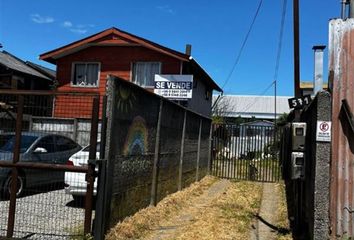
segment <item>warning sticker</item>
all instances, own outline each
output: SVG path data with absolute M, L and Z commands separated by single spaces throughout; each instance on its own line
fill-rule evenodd
M 316 141 L 326 142 L 330 142 L 331 140 L 331 122 L 329 121 L 317 121 L 316 139 Z

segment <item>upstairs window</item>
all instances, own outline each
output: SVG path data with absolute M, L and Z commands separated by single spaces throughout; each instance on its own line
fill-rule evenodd
M 74 71 L 73 75 L 72 84 L 73 86 L 88 87 L 96 87 L 98 86 L 99 74 L 99 63 L 74 63 L 73 67 Z
M 154 87 L 155 83 L 154 82 L 155 74 L 160 74 L 161 72 L 161 63 L 159 62 L 135 62 L 134 64 L 133 62 L 132 77 L 132 81 L 136 84 L 143 87 Z

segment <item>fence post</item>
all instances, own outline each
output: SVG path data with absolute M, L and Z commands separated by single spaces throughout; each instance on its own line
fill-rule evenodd
M 163 105 L 163 98 L 161 98 L 160 101 L 159 112 L 158 117 L 157 128 L 155 145 L 154 158 L 153 168 L 152 185 L 151 192 L 150 205 L 151 205 L 155 206 L 157 202 L 157 183 L 158 167 L 159 163 L 160 145 L 160 134 L 161 124 Z
M 197 159 L 196 174 L 196 181 L 200 180 L 199 179 L 199 169 L 200 157 L 201 143 L 201 139 L 202 123 L 202 117 L 200 120 L 199 128 L 198 143 Z
M 89 155 L 88 170 L 86 176 L 87 185 L 87 189 L 85 199 L 85 210 L 84 233 L 85 235 L 91 233 L 92 208 L 92 204 L 94 187 L 95 175 L 95 163 L 92 162 L 92 160 L 96 160 L 97 142 L 98 131 L 99 111 L 99 97 L 95 97 L 93 100 L 92 118 L 91 122 L 90 143 Z
M 99 240 L 104 239 L 106 219 L 105 218 L 105 213 L 107 208 L 106 204 L 106 199 L 105 186 L 107 183 L 107 177 L 106 173 L 107 169 L 107 162 L 105 158 L 106 139 L 107 123 L 107 118 L 106 114 L 107 108 L 107 96 L 103 96 L 102 103 L 102 115 L 101 128 L 100 149 L 100 153 L 99 160 L 100 158 L 99 171 L 99 175 L 97 185 L 97 194 L 96 207 L 94 225 L 93 235 L 95 240 Z
M 211 174 L 212 162 L 211 164 L 212 158 L 212 148 L 211 150 L 212 146 L 212 136 L 213 126 L 211 121 L 210 126 L 209 138 L 208 155 L 208 159 L 207 174 L 209 175 Z
M 183 166 L 184 148 L 185 136 L 186 126 L 186 122 L 187 112 L 188 111 L 184 110 L 184 117 L 183 126 L 181 142 L 180 156 L 179 169 L 178 186 L 178 188 L 179 192 L 182 188 L 182 184 Z
M 18 171 L 16 167 L 13 167 L 12 170 L 11 176 L 12 180 L 10 188 L 11 188 L 10 197 L 10 201 L 8 217 L 7 233 L 6 237 L 8 238 L 12 238 L 14 229 L 15 217 L 16 205 L 17 181 L 18 175 Z M 13 157 L 13 163 L 16 164 L 19 160 L 20 156 L 21 136 L 22 126 L 23 114 L 24 98 L 21 94 L 18 97 L 18 103 L 16 119 L 15 142 Z
M 76 118 L 74 118 L 73 125 L 73 138 L 76 142 L 80 142 L 77 140 L 80 140 L 76 137 L 78 137 L 78 132 L 77 134 L 78 128 L 78 119 Z

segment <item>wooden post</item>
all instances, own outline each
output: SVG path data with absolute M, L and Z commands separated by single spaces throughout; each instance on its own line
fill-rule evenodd
M 152 178 L 152 185 L 151 192 L 150 205 L 155 206 L 157 202 L 157 185 L 158 179 L 157 179 L 159 163 L 160 145 L 160 137 L 161 123 L 163 107 L 163 98 L 160 99 L 160 104 L 158 117 L 157 128 L 155 145 L 154 158 Z
M 184 148 L 185 136 L 186 126 L 186 122 L 187 112 L 188 111 L 184 110 L 184 117 L 182 133 L 181 143 L 180 154 L 179 170 L 178 185 L 178 190 L 180 191 L 182 188 L 182 182 L 183 168 L 183 164 Z
M 196 181 L 200 180 L 199 179 L 199 170 L 200 156 L 201 144 L 201 140 L 202 124 L 202 117 L 200 120 L 199 128 L 198 143 L 197 158 L 196 174 Z

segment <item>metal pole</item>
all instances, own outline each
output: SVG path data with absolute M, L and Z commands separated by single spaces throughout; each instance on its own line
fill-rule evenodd
M 200 180 L 199 179 L 199 170 L 200 156 L 201 144 L 201 140 L 202 124 L 202 119 L 200 119 L 199 129 L 198 142 L 197 160 L 196 173 L 196 181 Z
M 178 184 L 178 190 L 180 191 L 182 188 L 182 182 L 183 168 L 183 164 L 184 148 L 185 138 L 186 126 L 186 122 L 187 112 L 188 111 L 184 110 L 184 117 L 183 126 L 181 142 L 180 155 L 179 169 Z
M 11 176 L 12 180 L 10 188 L 11 189 L 10 194 L 10 201 L 8 217 L 7 233 L 6 237 L 8 238 L 12 238 L 14 230 L 15 217 L 16 205 L 17 181 L 18 175 L 18 171 L 16 167 L 13 167 L 12 170 Z M 20 157 L 21 136 L 22 126 L 23 114 L 24 98 L 22 95 L 18 95 L 18 103 L 16 120 L 15 141 L 14 151 L 13 158 L 13 163 L 15 164 L 19 161 Z
M 323 52 L 326 47 L 321 45 L 322 46 L 313 46 L 314 54 L 314 87 L 313 94 L 315 95 L 320 91 L 322 91 L 323 87 L 323 58 L 324 52 Z
M 84 233 L 85 235 L 91 233 L 92 210 L 93 193 L 94 189 L 95 171 L 95 163 L 91 160 L 96 161 L 97 143 L 98 130 L 99 112 L 99 98 L 95 97 L 93 100 L 92 118 L 91 123 L 90 142 L 89 157 L 88 166 L 88 170 L 86 175 L 87 187 L 85 199 L 85 210 Z
M 212 148 L 215 143 L 213 145 L 212 138 L 213 126 L 211 122 L 210 125 L 209 137 L 208 152 L 208 160 L 207 173 L 208 175 L 212 174 L 212 156 L 213 152 Z
M 157 202 L 157 184 L 158 166 L 159 162 L 160 146 L 160 137 L 161 123 L 163 107 L 163 100 L 161 97 L 160 101 L 159 112 L 158 117 L 157 128 L 155 145 L 154 160 L 152 177 L 152 185 L 151 192 L 150 205 L 155 206 Z
M 277 80 L 275 80 L 274 83 L 274 127 L 278 126 L 277 125 Z

